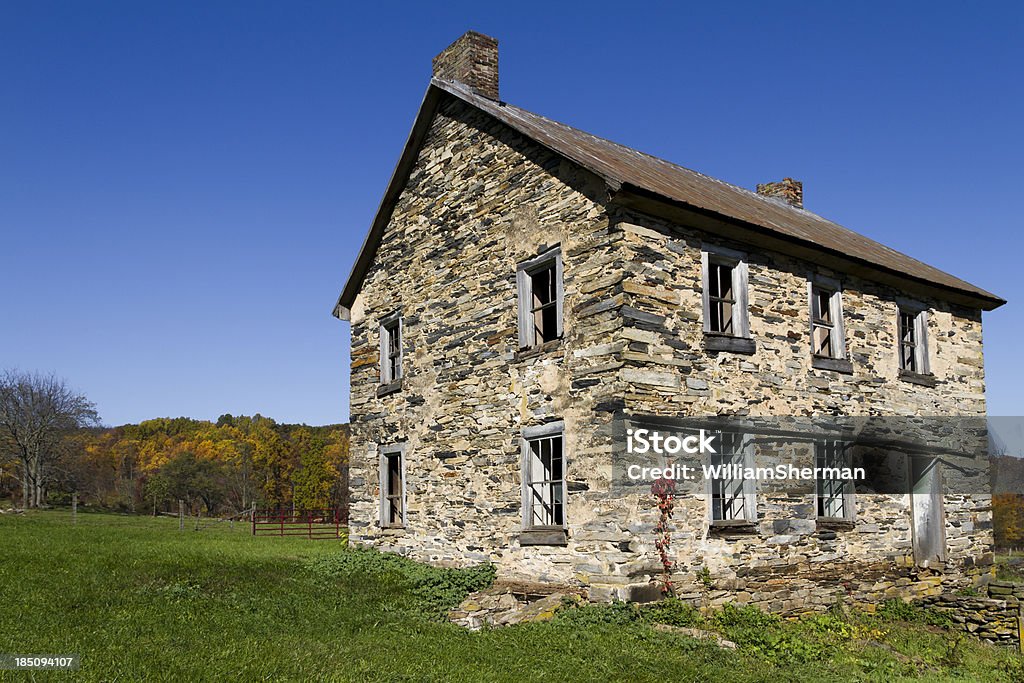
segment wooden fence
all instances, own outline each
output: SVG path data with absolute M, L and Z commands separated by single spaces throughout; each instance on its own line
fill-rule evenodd
M 252 514 L 252 536 L 299 536 L 316 539 L 340 538 L 346 521 L 340 509 L 303 510 L 263 510 L 253 509 Z

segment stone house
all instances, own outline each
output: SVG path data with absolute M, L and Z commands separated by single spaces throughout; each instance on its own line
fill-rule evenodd
M 539 116 L 499 100 L 497 41 L 470 31 L 433 59 L 433 75 L 405 147 L 333 315 L 351 324 L 350 540 L 441 564 L 496 563 L 500 577 L 576 585 L 596 599 L 645 599 L 662 568 L 652 535 L 656 517 L 650 491 L 616 492 L 611 486 L 616 424 L 632 416 L 773 415 L 985 415 L 981 314 L 1006 302 L 988 292 L 803 209 L 802 184 L 789 178 L 748 191 Z M 991 558 L 991 514 L 986 490 L 944 496 L 931 478 L 927 495 L 861 495 L 852 489 L 796 495 L 762 490 L 679 497 L 672 523 L 673 574 L 678 588 L 712 602 L 736 599 L 783 611 L 824 604 L 846 595 L 865 602 L 882 596 L 934 593 L 942 585 L 981 581 Z

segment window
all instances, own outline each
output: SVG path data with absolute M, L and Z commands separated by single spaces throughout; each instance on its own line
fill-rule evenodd
M 854 507 L 853 502 L 853 484 L 852 480 L 827 477 L 819 477 L 816 482 L 817 517 L 827 519 L 849 520 L 853 518 Z M 815 443 L 815 468 L 845 468 L 850 466 L 844 442 L 831 440 Z
M 899 365 L 900 369 L 906 372 L 920 374 L 929 374 L 929 367 L 927 347 L 927 312 L 922 310 L 915 310 L 900 307 L 898 317 L 898 343 Z
M 743 477 L 739 469 L 753 466 L 753 453 L 752 442 L 745 440 L 742 434 L 730 433 L 716 433 L 717 453 L 710 455 L 710 464 L 716 474 L 710 481 L 711 517 L 713 523 L 752 522 L 756 520 L 755 479 Z
M 559 422 L 524 430 L 522 459 L 523 501 L 523 529 L 563 529 L 566 523 L 565 514 L 566 486 L 563 441 L 563 422 Z
M 736 290 L 733 285 L 734 270 L 732 266 L 712 261 L 709 265 L 709 288 L 708 292 L 709 308 L 710 331 L 717 333 L 735 336 L 734 320 L 733 311 L 736 305 L 735 294 Z
M 810 283 L 810 305 L 812 354 L 816 357 L 838 359 L 845 358 L 845 335 L 840 287 L 838 282 L 821 279 Z
M 749 338 L 749 331 L 747 311 L 747 267 L 744 255 L 738 252 L 717 247 L 706 247 L 702 252 L 702 263 L 704 330 L 706 334 L 743 338 Z
M 560 250 L 557 246 L 518 266 L 517 271 L 517 281 L 519 308 L 519 348 L 532 348 L 561 338 L 563 333 L 563 274 Z
M 402 344 L 402 323 L 400 314 L 396 312 L 382 319 L 380 325 L 380 384 L 387 385 L 396 382 L 402 378 L 402 361 L 403 357 Z
M 380 523 L 382 527 L 404 527 L 405 520 L 404 443 L 381 447 L 380 464 Z

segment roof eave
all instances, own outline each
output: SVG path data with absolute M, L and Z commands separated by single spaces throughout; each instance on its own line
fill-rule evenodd
M 912 281 L 925 288 L 944 293 L 938 298 L 949 298 L 950 293 L 956 298 L 953 302 L 987 311 L 993 310 L 1007 303 L 1005 299 L 979 288 L 969 289 L 959 288 L 910 275 L 855 256 L 830 249 L 818 243 L 782 233 L 756 223 L 752 223 L 708 209 L 691 205 L 625 182 L 613 200 L 622 203 L 622 198 L 630 196 L 641 197 L 666 206 L 680 208 L 738 226 L 742 229 L 750 231 L 781 242 L 794 244 L 806 249 L 833 256 L 844 261 L 858 264 L 862 267 L 878 273 L 883 273 L 892 278 Z M 642 211 L 643 207 L 634 207 Z

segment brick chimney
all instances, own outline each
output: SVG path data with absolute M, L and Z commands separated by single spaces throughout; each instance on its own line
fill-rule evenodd
M 788 177 L 779 182 L 775 182 L 763 184 L 757 184 L 756 189 L 757 193 L 763 196 L 782 200 L 791 205 L 798 208 L 803 208 L 803 187 L 801 181 L 796 181 Z
M 468 31 L 433 59 L 433 74 L 435 78 L 462 83 L 478 94 L 494 100 L 499 100 L 498 77 L 498 40 L 474 31 Z

